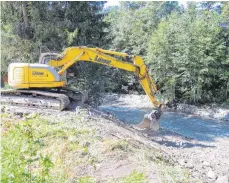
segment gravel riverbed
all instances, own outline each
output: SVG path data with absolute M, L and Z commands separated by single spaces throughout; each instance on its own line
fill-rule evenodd
M 175 161 L 174 166 L 180 166 L 189 169 L 189 170 L 193 177 L 207 183 L 228 183 L 229 175 L 229 123 L 228 118 L 229 114 L 229 110 L 215 106 L 210 107 L 206 106 L 201 108 L 184 104 L 178 104 L 177 110 L 171 109 L 167 109 L 167 111 L 177 111 L 175 112 L 166 112 L 162 117 L 161 124 L 162 128 L 156 133 L 145 131 L 139 132 L 144 136 L 151 140 L 153 143 L 164 151 L 171 153 L 172 157 Z M 128 115 L 129 119 L 125 118 L 126 123 L 132 123 L 132 118 L 134 118 L 136 112 L 149 112 L 149 110 L 152 106 L 146 95 L 129 95 L 107 94 L 104 98 L 101 109 L 111 113 L 116 114 L 116 117 L 121 119 L 125 116 L 125 112 L 129 111 Z M 123 109 L 123 114 L 120 109 Z

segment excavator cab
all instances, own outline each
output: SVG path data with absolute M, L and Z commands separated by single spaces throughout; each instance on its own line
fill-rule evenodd
M 40 54 L 39 60 L 39 64 L 44 64 L 48 65 L 48 62 L 51 60 L 57 60 L 61 58 L 61 53 L 53 52 L 48 52 Z M 66 81 L 67 79 L 66 74 L 67 76 L 66 71 L 61 75 L 60 76 L 60 80 L 62 81 Z M 55 67 L 57 68 L 55 68 L 57 72 L 62 68 Z
M 39 64 L 49 64 L 47 63 L 51 60 L 56 60 L 56 59 L 60 54 L 61 53 L 53 52 L 48 52 L 44 53 L 41 53 L 39 59 Z

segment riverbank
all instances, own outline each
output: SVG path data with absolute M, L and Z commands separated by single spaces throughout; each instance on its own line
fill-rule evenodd
M 168 152 L 161 150 L 159 146 L 137 131 L 117 119 L 113 116 L 95 109 L 89 106 L 84 107 L 78 107 L 74 110 L 60 112 L 45 110 L 28 111 L 22 107 L 9 109 L 5 108 L 1 116 L 3 126 L 2 141 L 2 180 L 6 182 L 10 181 L 15 182 L 28 182 L 32 176 L 34 181 L 42 180 L 45 182 L 88 182 L 92 183 L 99 182 L 135 183 L 150 182 L 157 183 L 166 182 L 190 182 L 193 178 L 189 171 L 178 166 L 174 167 L 173 157 Z M 9 155 L 15 160 L 12 162 Z
M 199 108 L 195 106 L 183 105 L 178 105 L 176 110 L 172 108 L 166 110 L 176 112 L 164 112 L 164 115 L 160 118 L 161 129 L 156 133 L 152 133 L 146 130 L 145 131 L 138 132 L 154 143 L 164 151 L 170 153 L 175 162 L 174 167 L 179 166 L 189 169 L 189 171 L 193 177 L 206 183 L 228 183 L 229 171 L 229 148 L 228 150 L 229 142 L 229 124 L 224 117 L 228 115 L 228 110 L 223 108 L 217 107 Z M 123 120 L 127 123 L 132 124 L 140 120 L 139 116 L 143 117 L 144 113 L 148 113 L 151 105 L 150 101 L 147 100 L 147 96 L 110 94 L 103 98 L 105 102 L 99 107 L 105 111 L 113 113 L 118 118 Z
M 24 167 L 22 172 L 29 170 L 32 175 L 39 178 L 42 174 L 41 170 L 47 170 L 46 177 L 52 180 L 57 180 L 72 182 L 76 181 L 103 182 L 142 182 L 147 181 L 157 183 L 183 182 L 192 183 L 228 183 L 229 171 L 229 133 L 225 127 L 222 134 L 218 125 L 224 125 L 215 120 L 210 123 L 206 121 L 198 126 L 196 125 L 199 119 L 191 115 L 185 115 L 181 116 L 174 112 L 169 116 L 163 115 L 167 123 L 172 125 L 178 122 L 189 131 L 191 130 L 186 124 L 193 125 L 192 129 L 195 134 L 199 134 L 199 127 L 218 133 L 210 133 L 202 130 L 201 135 L 208 138 L 191 138 L 170 130 L 168 125 L 162 128 L 157 133 L 150 130 L 140 131 L 133 129 L 129 123 L 118 120 L 119 115 L 112 115 L 112 111 L 108 113 L 102 111 L 85 105 L 86 106 L 78 107 L 71 111 L 54 112 L 47 110 L 33 110 L 23 109 L 23 107 L 13 109 L 3 108 L 2 119 L 3 128 L 3 163 L 4 177 L 6 177 L 13 171 L 7 167 L 18 167 L 22 162 Z M 126 109 L 118 111 L 132 120 L 138 110 L 144 111 L 150 103 L 146 96 L 125 96 L 112 95 L 114 98 L 104 97 L 107 101 L 102 105 L 115 109 Z M 18 154 L 26 153 L 28 149 L 38 148 L 35 155 L 25 154 L 25 157 L 36 160 L 35 162 L 25 161 L 15 154 L 18 161 L 8 161 L 8 157 L 4 156 L 10 153 L 14 155 L 15 147 L 24 151 Z M 45 160 L 44 156 L 49 163 L 44 166 L 38 163 Z M 26 175 L 16 171 L 17 177 Z M 32 137 L 30 132 L 35 133 Z

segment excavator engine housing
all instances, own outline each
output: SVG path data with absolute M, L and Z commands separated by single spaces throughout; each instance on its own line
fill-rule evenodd
M 64 75 L 60 76 L 55 69 L 51 66 L 43 64 L 39 64 L 19 63 L 11 63 L 8 68 L 8 78 L 9 86 L 13 87 L 14 88 L 21 88 L 19 89 L 28 88 L 53 88 L 64 87 L 66 83 L 66 79 Z

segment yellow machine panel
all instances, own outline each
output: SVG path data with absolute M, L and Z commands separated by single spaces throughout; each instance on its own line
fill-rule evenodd
M 25 78 L 25 75 L 24 68 L 20 67 L 16 67 L 15 69 L 14 67 L 13 74 L 13 80 L 17 82 L 24 82 Z
M 61 81 L 61 78 L 53 67 L 47 65 L 41 64 L 31 64 L 17 63 L 13 63 L 9 65 L 9 84 L 11 87 L 18 88 L 44 88 L 57 87 L 61 87 L 65 86 L 65 81 Z
M 55 79 L 50 71 L 47 70 L 43 68 L 29 68 L 29 81 L 32 82 L 39 82 L 41 83 L 46 82 L 50 82 L 50 81 L 54 82 L 55 80 Z

